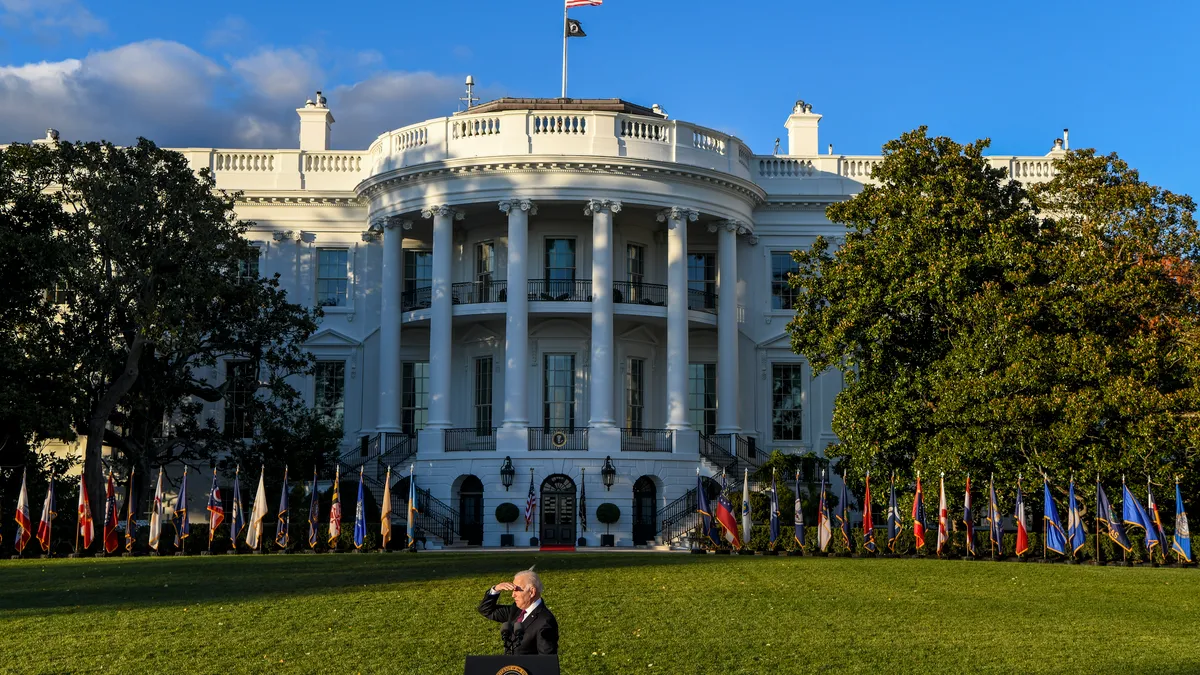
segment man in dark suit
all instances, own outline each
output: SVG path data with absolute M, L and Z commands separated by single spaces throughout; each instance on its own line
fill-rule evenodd
M 488 590 L 479 606 L 479 612 L 487 618 L 500 623 L 506 654 L 524 655 L 557 654 L 559 633 L 556 619 L 542 600 L 542 583 L 537 574 L 532 569 L 516 573 L 512 582 L 499 583 Z M 510 605 L 497 604 L 502 591 L 511 591 L 515 604 Z

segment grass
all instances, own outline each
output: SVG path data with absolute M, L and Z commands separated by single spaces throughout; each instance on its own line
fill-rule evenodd
M 1200 571 L 924 560 L 731 557 L 652 554 L 556 554 L 529 552 L 210 557 L 0 561 L 0 672 L 374 672 L 461 673 L 464 655 L 499 653 L 498 627 L 474 611 L 486 588 L 536 561 L 546 586 L 546 602 L 560 620 L 563 673 L 732 673 L 836 671 L 855 672 L 1200 672 Z

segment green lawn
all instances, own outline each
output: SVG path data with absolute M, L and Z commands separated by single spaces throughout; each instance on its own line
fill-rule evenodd
M 922 560 L 733 557 L 656 554 L 451 553 L 0 561 L 0 672 L 391 672 L 460 673 L 465 654 L 499 652 L 498 626 L 476 614 L 475 607 L 487 587 L 536 562 L 546 586 L 546 602 L 560 620 L 563 673 L 789 673 L 832 669 L 851 672 L 1200 672 L 1200 570 L 1158 569 Z

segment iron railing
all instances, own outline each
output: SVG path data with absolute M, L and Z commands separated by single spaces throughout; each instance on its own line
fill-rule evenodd
M 693 310 L 702 311 L 716 314 L 717 298 L 717 293 L 699 289 L 688 288 L 688 309 Z
M 591 280 L 530 279 L 528 283 L 528 299 L 542 301 L 563 301 L 590 302 L 592 298 Z
M 653 306 L 666 306 L 668 296 L 668 289 L 667 285 L 638 282 L 614 282 L 613 299 L 615 303 L 652 305 Z
M 660 514 L 658 534 L 661 539 L 661 543 L 669 546 L 691 533 L 701 526 L 701 517 L 697 510 L 697 495 L 696 488 L 691 488 L 683 495 L 664 507 Z
M 557 451 L 588 450 L 588 427 L 561 428 L 541 427 L 530 427 L 528 431 L 528 450 L 533 451 Z
M 496 451 L 496 431 L 495 427 L 474 428 L 447 429 L 444 433 L 444 448 L 446 452 L 481 451 Z
M 403 292 L 401 296 L 401 310 L 406 312 L 421 309 L 426 309 L 431 307 L 432 297 L 432 287 L 420 287 L 415 289 Z
M 339 463 L 344 474 L 353 472 L 362 467 L 365 475 L 381 481 L 386 474 L 387 465 L 396 466 L 406 461 L 417 453 L 417 436 L 401 432 L 382 432 L 368 438 L 365 442 L 339 456 Z
M 667 429 L 621 428 L 621 451 L 662 452 L 673 453 L 673 430 Z
M 700 433 L 700 454 L 720 471 L 725 471 L 727 475 L 734 476 L 741 475 L 743 469 L 748 469 L 752 473 L 762 466 L 765 459 L 757 450 L 756 439 L 738 434 L 716 434 L 708 435 Z
M 432 535 L 442 540 L 445 545 L 453 544 L 455 536 L 459 530 L 460 516 L 459 512 L 443 502 L 435 498 L 426 490 L 417 485 L 416 489 L 417 501 L 417 512 L 414 524 L 428 535 Z M 407 495 L 404 495 L 404 506 L 407 510 Z
M 452 284 L 452 296 L 454 304 L 498 303 L 507 301 L 507 280 L 493 280 L 491 281 L 478 281 Z

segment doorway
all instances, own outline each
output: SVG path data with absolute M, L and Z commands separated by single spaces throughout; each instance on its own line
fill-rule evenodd
M 483 545 L 483 486 L 481 480 L 473 475 L 468 475 L 463 479 L 459 492 L 459 508 L 460 520 L 459 537 L 469 545 Z
M 657 489 L 652 478 L 648 476 L 641 476 L 633 485 L 633 526 L 632 537 L 634 545 L 643 545 L 653 541 L 657 532 Z
M 543 481 L 541 488 L 541 544 L 546 545 L 574 545 L 576 533 L 576 485 L 570 477 L 562 474 L 553 474 Z

